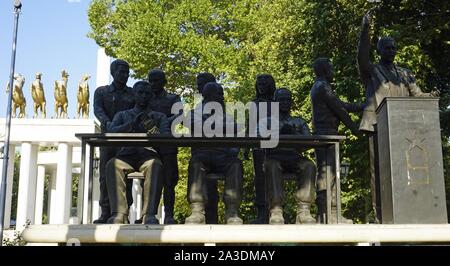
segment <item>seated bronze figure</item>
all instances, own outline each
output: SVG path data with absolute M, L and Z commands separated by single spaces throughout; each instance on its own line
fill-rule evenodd
M 143 206 L 142 213 L 144 214 L 143 221 L 144 224 L 160 224 L 156 216 L 162 192 L 163 184 L 163 166 L 158 153 L 153 147 L 125 147 L 118 151 L 117 155 L 108 162 L 106 167 L 107 173 L 107 186 L 112 215 L 107 222 L 117 224 L 128 223 L 127 184 L 127 179 L 126 174 L 131 172 L 138 171 L 144 173 L 143 188 Z M 166 115 L 161 113 L 150 110 L 148 104 L 152 94 L 151 88 L 148 82 L 140 81 L 135 84 L 133 88 L 135 97 L 135 108 L 120 112 L 115 115 L 113 120 L 108 126 L 108 132 L 119 133 L 145 133 L 150 134 L 169 133 L 169 126 Z

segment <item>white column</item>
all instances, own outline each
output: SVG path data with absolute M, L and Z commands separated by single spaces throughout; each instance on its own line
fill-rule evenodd
M 45 185 L 45 172 L 46 170 L 44 165 L 38 165 L 37 170 L 37 177 L 36 192 L 35 213 L 35 224 L 39 224 L 38 225 L 42 224 L 43 212 L 44 195 Z
M 141 180 L 139 179 L 133 179 L 132 189 L 132 193 L 133 203 L 130 207 L 129 212 L 129 220 L 132 225 L 136 220 L 141 218 L 142 214 L 142 193 Z
M 19 179 L 18 204 L 17 210 L 17 214 L 16 229 L 20 231 L 24 228 L 28 220 L 32 224 L 34 224 L 35 211 L 36 189 L 37 163 L 38 146 L 30 143 L 22 143 L 21 150 L 20 174 Z
M 133 179 L 132 192 L 133 204 L 130 206 L 129 211 L 129 220 L 130 224 L 134 224 L 134 223 L 137 218 L 137 212 L 136 214 L 137 206 L 137 191 L 134 180 Z
M 165 215 L 164 208 L 164 207 L 161 203 L 158 207 L 158 212 L 156 216 L 159 219 L 160 223 L 160 224 L 164 224 Z
M 90 151 L 91 146 L 87 146 L 86 149 L 86 163 L 85 168 L 84 191 L 84 195 L 83 218 L 83 224 L 87 224 L 88 205 L 89 187 L 89 182 L 88 178 L 89 169 L 91 166 L 89 165 Z M 99 216 L 100 211 L 99 204 L 99 180 L 98 171 L 94 171 L 93 174 L 93 196 L 92 201 L 93 201 L 91 213 L 92 221 L 96 220 Z
M 48 205 L 47 209 L 48 211 L 47 215 L 48 219 L 47 219 L 49 224 L 53 223 L 52 222 L 52 216 L 56 211 L 56 202 L 57 198 L 56 189 L 56 177 L 57 173 L 56 169 L 52 169 L 50 173 L 49 179 L 48 196 Z
M 143 199 L 143 190 L 141 185 L 141 181 L 140 179 L 136 179 L 134 180 L 133 181 L 133 186 L 137 187 L 136 188 L 136 215 L 137 219 L 141 218 L 143 214 L 142 215 Z
M 98 164 L 98 168 L 94 168 L 93 171 L 93 194 L 92 199 L 93 203 L 92 214 L 92 221 L 93 221 L 97 220 L 100 216 L 101 212 L 101 209 L 99 204 L 100 198 L 100 192 L 99 173 L 99 161 Z M 97 148 L 94 153 L 98 155 L 94 156 L 94 158 L 99 158 L 99 151 Z M 89 160 L 89 153 L 87 153 L 87 160 Z M 89 151 L 89 147 L 87 150 Z
M 50 214 L 50 222 L 53 224 L 67 224 L 69 220 L 71 204 L 72 190 L 72 147 L 66 143 L 60 143 L 58 146 L 58 156 L 56 180 L 56 197 L 55 208 L 51 210 L 54 212 Z
M 7 172 L 6 191 L 5 209 L 4 218 L 4 229 L 8 229 L 10 227 L 11 209 L 12 196 L 13 182 L 14 171 L 15 153 L 15 146 L 10 144 L 9 149 L 9 159 Z M 3 160 L 0 160 L 0 173 L 3 174 Z

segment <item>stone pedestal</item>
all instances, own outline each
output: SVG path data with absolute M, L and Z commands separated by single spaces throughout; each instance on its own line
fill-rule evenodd
M 382 222 L 392 224 L 412 224 L 447 223 L 447 216 L 441 140 L 437 98 L 419 98 L 394 97 L 385 98 L 377 110 L 378 147 L 381 194 Z

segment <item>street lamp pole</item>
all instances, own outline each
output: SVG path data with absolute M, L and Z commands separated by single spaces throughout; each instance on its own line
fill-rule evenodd
M 3 234 L 6 194 L 6 187 L 9 158 L 10 126 L 11 128 L 11 106 L 12 98 L 15 67 L 16 51 L 17 37 L 19 16 L 21 12 L 22 5 L 20 0 L 14 0 L 14 20 L 13 39 L 12 50 L 11 63 L 8 95 L 7 104 L 6 120 L 5 141 L 4 149 L 3 168 L 2 177 L 0 181 L 0 246 L 4 245 L 3 244 Z

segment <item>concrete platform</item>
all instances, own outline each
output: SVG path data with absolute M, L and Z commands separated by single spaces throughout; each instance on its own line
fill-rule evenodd
M 371 224 L 367 225 L 242 225 L 238 226 L 228 225 L 153 225 L 149 226 L 141 225 L 30 225 L 23 231 L 22 236 L 25 241 L 33 243 L 134 243 L 140 244 L 151 243 L 174 244 L 189 243 L 193 244 L 224 243 L 320 243 L 429 243 L 450 244 L 450 224 L 422 225 L 378 225 Z

